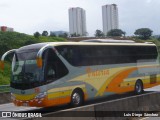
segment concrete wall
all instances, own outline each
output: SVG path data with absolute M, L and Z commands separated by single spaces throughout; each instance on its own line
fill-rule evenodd
M 129 120 L 134 118 L 132 117 L 104 117 L 103 114 L 101 117 L 97 116 L 100 112 L 98 111 L 111 111 L 111 112 L 113 115 L 114 116 L 116 116 L 117 113 L 114 115 L 114 111 L 151 111 L 159 111 L 160 109 L 160 92 L 156 92 L 154 93 L 149 93 L 147 94 L 134 96 L 121 99 L 115 100 L 110 101 L 96 104 L 90 105 L 83 107 L 75 108 L 67 110 L 67 112 L 65 110 L 63 111 L 56 112 L 52 113 L 45 114 L 44 117 L 41 118 L 41 120 L 51 120 L 49 119 L 56 120 L 76 120 L 97 120 Z M 71 116 L 75 116 L 76 112 L 68 112 L 69 111 L 86 111 L 87 114 L 87 111 L 94 111 L 89 114 L 91 114 L 90 116 L 92 117 L 65 117 L 69 114 L 71 114 Z M 78 113 L 81 114 L 80 112 Z M 57 116 L 59 117 L 54 117 Z M 38 119 L 40 119 L 39 117 Z
M 114 100 L 96 104 L 84 106 L 76 108 L 73 108 L 66 111 L 66 110 L 56 112 L 52 113 L 45 114 L 42 118 L 37 118 L 43 120 L 49 119 L 48 120 L 52 119 L 53 120 L 83 120 L 118 120 L 116 119 L 122 120 L 126 120 L 133 119 L 133 117 L 105 117 L 104 118 L 103 113 L 101 115 L 103 116 L 99 117 L 99 113 L 100 113 L 104 111 L 110 111 L 110 114 L 111 112 L 113 116 L 116 116 L 118 114 L 113 112 L 116 111 L 155 111 L 160 111 L 160 92 L 155 92 L 153 93 L 149 93 L 147 94 L 134 96 L 120 99 Z M 5 93 L 0 93 L 0 104 L 11 102 L 10 95 L 9 91 Z M 79 116 L 83 113 L 82 117 L 72 117 L 72 116 L 76 116 L 77 113 Z M 83 117 L 88 114 L 90 114 L 89 117 Z M 88 111 L 93 111 L 91 112 L 86 112 Z M 54 117 L 57 116 L 59 117 Z M 65 117 L 68 116 L 70 117 Z M 36 119 L 35 117 L 34 119 Z M 69 111 L 71 112 L 68 112 Z M 76 111 L 78 112 L 75 112 Z
M 3 92 L 5 93 L 0 93 L 0 104 L 10 103 L 11 101 L 11 99 L 10 92 Z

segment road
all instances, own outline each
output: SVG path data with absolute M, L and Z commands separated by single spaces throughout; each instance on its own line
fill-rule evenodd
M 26 111 L 31 110 L 38 109 L 40 108 L 32 107 L 17 107 L 12 103 L 7 103 L 9 104 L 4 104 L 0 105 L 0 111 L 24 111 L 25 110 Z
M 144 90 L 147 91 L 160 91 L 160 85 L 158 86 L 146 89 Z
M 140 120 L 160 120 L 160 118 L 158 117 L 147 117 L 139 119 Z
M 71 107 L 67 105 L 55 107 L 44 108 L 28 107 L 17 107 L 13 105 L 15 104 L 11 103 L 7 103 L 9 104 L 4 104 L 0 105 L 0 111 L 17 111 L 21 112 L 25 111 L 23 112 L 28 111 L 30 112 L 34 111 L 32 112 L 37 111 L 35 112 L 39 111 L 38 112 L 44 111 L 46 112 L 47 110 L 47 114 L 49 112 L 54 112 L 66 109 L 70 109 Z M 100 100 L 86 102 L 85 105 L 95 104 L 98 103 L 112 100 L 119 99 L 126 97 L 132 96 L 135 94 L 132 94 L 128 93 L 130 94 L 116 95 L 112 96 L 104 98 L 105 99 L 98 99 Z M 145 91 L 144 94 L 151 92 L 160 91 L 160 86 L 156 86 L 158 87 L 155 87 L 143 90 Z M 149 120 L 152 118 L 150 117 L 145 117 L 147 118 L 143 118 L 140 120 Z M 154 119 L 156 120 L 155 117 Z

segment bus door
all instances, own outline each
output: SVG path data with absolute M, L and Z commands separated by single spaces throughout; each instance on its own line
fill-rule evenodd
M 61 103 L 60 98 L 63 97 L 60 91 L 61 87 L 60 86 L 64 83 L 61 80 L 61 78 L 65 76 L 66 74 L 67 76 L 68 71 L 64 64 L 63 63 L 52 49 L 48 49 L 48 51 L 46 53 L 47 59 L 45 60 L 47 60 L 45 64 L 45 79 L 47 83 L 54 83 L 52 84 L 48 84 L 49 88 L 47 89 L 52 89 L 52 91 L 50 92 L 48 92 L 48 98 L 54 102 L 53 104 L 59 104 Z

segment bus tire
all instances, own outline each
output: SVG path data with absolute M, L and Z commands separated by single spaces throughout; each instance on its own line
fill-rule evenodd
M 143 84 L 141 80 L 137 80 L 135 86 L 135 93 L 139 95 L 140 94 L 142 94 L 144 90 L 143 89 Z
M 76 89 L 72 92 L 71 99 L 71 104 L 74 108 L 75 107 L 82 105 L 84 100 L 84 95 L 82 90 L 80 89 Z

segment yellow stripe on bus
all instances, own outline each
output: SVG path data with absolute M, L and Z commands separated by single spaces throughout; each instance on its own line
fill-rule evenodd
M 70 95 L 72 91 L 70 90 L 66 91 L 64 91 L 51 93 L 48 93 L 48 99 L 54 99 L 55 98 L 69 96 Z
M 74 86 L 69 86 L 65 87 L 55 88 L 48 90 L 48 93 L 53 92 L 58 92 L 67 90 L 72 89 L 79 88 L 83 88 L 81 89 L 85 88 L 85 85 L 76 85 Z
M 58 98 L 59 97 L 71 96 L 72 93 L 72 89 L 69 90 L 66 90 L 66 91 L 51 92 L 51 91 L 54 91 L 54 89 L 51 90 L 49 90 L 50 92 L 48 92 L 48 99 Z M 84 95 L 86 93 L 86 89 L 85 88 L 81 88 L 83 91 L 84 92 Z M 63 90 L 60 87 L 59 89 Z M 75 86 L 72 86 L 75 87 Z M 79 88 L 80 88 L 80 87 Z
M 22 95 L 14 94 L 13 94 L 17 100 L 30 100 L 34 99 L 37 94 Z

